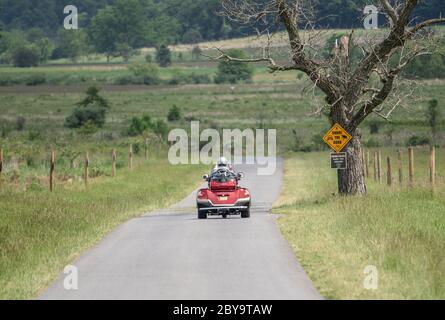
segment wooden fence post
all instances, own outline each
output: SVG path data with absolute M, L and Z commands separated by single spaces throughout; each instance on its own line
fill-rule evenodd
M 49 187 L 51 192 L 53 191 L 54 187 L 54 180 L 55 162 L 55 154 L 54 150 L 51 151 L 50 166 L 50 184 L 49 182 L 50 186 Z
M 392 185 L 392 170 L 391 163 L 391 159 L 388 155 L 387 160 L 387 185 L 390 186 Z
M 410 184 L 413 184 L 414 182 L 414 152 L 413 147 L 409 147 L 408 149 L 409 163 L 409 180 Z
M 2 179 L 3 163 L 3 149 L 0 148 L 0 185 L 1 187 Z
M 366 177 L 369 178 L 369 161 L 370 155 L 368 150 L 366 153 L 365 161 Z
M 130 144 L 129 153 L 129 169 L 132 170 L 133 168 L 133 148 L 132 144 Z
M 377 151 L 375 151 L 374 154 L 373 168 L 374 170 L 374 181 L 377 182 L 377 166 L 378 158 Z
M 400 184 L 404 183 L 403 182 L 403 172 L 402 153 L 400 149 L 397 150 L 398 160 L 398 179 Z
M 361 153 L 362 169 L 363 175 L 366 179 L 366 165 L 365 152 L 363 148 L 361 148 Z
M 85 186 L 88 187 L 89 181 L 89 161 L 90 163 L 89 159 L 89 155 L 87 151 L 85 158 L 84 169 L 84 178 Z
M 116 161 L 117 157 L 116 153 L 116 149 L 113 149 L 112 152 L 112 177 L 116 177 Z
M 433 188 L 434 188 L 435 184 L 436 172 L 436 153 L 435 146 L 431 146 L 430 155 L 430 181 Z
M 380 183 L 381 183 L 382 171 L 382 155 L 380 150 L 378 150 L 377 165 L 378 181 Z

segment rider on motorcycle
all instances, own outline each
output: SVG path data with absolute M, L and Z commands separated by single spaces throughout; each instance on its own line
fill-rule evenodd
M 238 175 L 235 171 L 233 165 L 224 157 L 220 157 L 217 162 L 212 171 L 209 177 L 210 181 L 215 181 L 220 183 L 223 182 L 227 182 L 231 181 L 235 182 L 241 178 Z
M 217 162 L 217 163 L 214 168 L 213 171 L 217 171 L 219 169 L 224 169 L 224 168 L 234 173 L 234 168 L 232 164 L 224 157 L 220 157 Z

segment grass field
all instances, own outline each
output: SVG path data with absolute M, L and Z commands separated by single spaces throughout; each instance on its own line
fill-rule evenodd
M 318 107 L 322 100 L 322 96 L 309 93 L 301 93 L 306 84 L 303 80 L 294 79 L 292 83 L 260 83 L 237 85 L 196 85 L 151 87 L 141 86 L 104 87 L 102 94 L 111 102 L 110 114 L 104 128 L 95 137 L 100 140 L 105 137 L 124 135 L 132 117 L 147 114 L 156 119 L 166 119 L 169 109 L 176 104 L 181 110 L 183 118 L 180 122 L 170 123 L 170 126 L 187 128 L 191 119 L 200 121 L 202 127 L 227 128 L 276 128 L 278 132 L 278 143 L 281 151 L 293 150 L 297 145 L 314 145 L 315 149 L 324 147 L 320 137 L 330 126 L 325 118 L 311 115 Z M 18 88 L 6 87 L 0 91 L 1 100 L 0 109 L 1 130 L 7 132 L 2 137 L 6 142 L 15 141 L 20 137 L 26 140 L 29 130 L 46 132 L 46 135 L 57 134 L 61 137 L 73 135 L 71 131 L 63 128 L 64 119 L 72 110 L 76 102 L 80 101 L 84 95 L 85 87 L 61 87 L 55 86 Z M 409 138 L 413 135 L 428 136 L 430 130 L 425 124 L 428 99 L 436 98 L 441 105 L 445 104 L 444 80 L 418 82 L 416 90 L 419 98 L 412 103 L 396 110 L 391 119 L 391 124 L 376 116 L 371 117 L 362 127 L 363 141 L 370 145 L 406 145 Z M 19 132 L 14 131 L 15 121 L 20 115 L 26 119 L 25 131 Z M 373 135 L 369 134 L 369 125 L 371 120 L 379 123 L 379 132 Z M 444 143 L 443 130 L 439 130 L 439 143 Z M 296 136 L 291 130 L 296 129 Z
M 56 65 L 22 69 L 10 67 L 0 67 L 0 87 L 8 86 L 23 85 L 31 87 L 35 86 L 39 87 L 44 85 L 128 85 L 141 84 L 128 68 L 128 64 L 108 64 L 91 65 L 86 64 L 82 65 Z M 159 69 L 159 77 L 162 84 L 166 85 L 204 83 L 212 83 L 217 71 L 218 62 L 214 61 L 200 61 L 202 62 L 184 63 L 175 63 L 171 67 Z M 296 78 L 296 73 L 280 73 L 270 74 L 269 70 L 263 64 L 257 64 L 253 78 L 253 83 L 294 83 Z M 184 79 L 185 75 L 193 78 Z
M 384 183 L 380 185 L 369 179 L 368 184 L 369 193 L 366 197 L 346 198 L 336 196 L 336 171 L 328 168 L 329 153 L 294 154 L 285 161 L 285 182 L 283 194 L 275 206 L 274 212 L 280 214 L 279 223 L 281 229 L 308 274 L 321 294 L 328 299 L 445 299 L 445 293 L 445 152 L 441 149 L 437 156 L 438 174 L 439 183 L 433 195 L 428 186 L 428 165 L 426 149 L 416 149 L 416 188 L 409 188 L 406 183 L 407 171 L 406 162 L 404 167 L 405 183 L 401 188 L 396 182 L 392 188 L 388 188 Z M 365 290 L 363 284 L 365 277 L 364 270 L 369 264 L 378 268 L 378 290 Z M 384 155 L 394 155 L 394 151 L 385 150 Z
M 49 284 L 64 267 L 75 259 L 81 252 L 95 244 L 114 228 L 130 218 L 138 216 L 147 211 L 168 206 L 181 199 L 197 187 L 200 182 L 198 178 L 203 171 L 202 166 L 173 166 L 168 164 L 166 158 L 153 158 L 130 173 L 127 169 L 120 170 L 116 179 L 103 177 L 93 180 L 87 191 L 81 183 L 75 183 L 69 187 L 62 188 L 58 187 L 54 193 L 44 191 L 16 192 L 2 189 L 0 193 L 0 299 L 20 299 L 35 298 L 39 291 Z

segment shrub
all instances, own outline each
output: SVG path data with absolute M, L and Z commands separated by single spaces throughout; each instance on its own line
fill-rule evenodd
M 158 120 L 152 123 L 150 116 L 145 115 L 141 118 L 135 117 L 131 119 L 130 127 L 127 132 L 130 136 L 136 136 L 142 134 L 146 137 L 149 136 L 155 137 L 157 142 L 161 138 L 166 138 L 169 130 L 168 126 L 164 120 Z
M 79 128 L 87 124 L 87 123 L 91 123 L 100 128 L 105 124 L 106 116 L 106 109 L 98 105 L 94 104 L 87 107 L 76 107 L 73 111 L 71 115 L 66 118 L 65 122 L 65 126 L 69 128 Z
M 205 74 L 198 74 L 194 73 L 186 74 L 183 72 L 178 70 L 174 70 L 172 78 L 168 81 L 168 84 L 172 85 L 187 84 L 198 84 L 211 83 L 212 81 L 211 77 L 209 75 Z
M 96 86 L 92 86 L 87 89 L 86 95 L 88 95 L 82 100 L 78 103 L 78 105 L 83 107 L 87 107 L 92 104 L 96 104 L 101 107 L 107 109 L 111 108 L 110 107 L 109 103 L 106 99 L 99 95 L 99 90 Z
M 197 45 L 198 46 L 194 46 L 191 53 L 192 54 L 192 58 L 196 60 L 198 60 L 200 57 L 202 53 L 202 49 Z
M 133 75 L 122 75 L 124 76 L 117 77 L 114 82 L 115 84 L 120 85 L 129 85 L 134 84 L 132 85 L 139 84 L 144 84 L 144 78 L 142 77 L 137 77 Z
M 78 130 L 79 134 L 84 135 L 91 135 L 97 132 L 98 130 L 98 126 L 91 120 L 89 120 L 81 126 Z
M 209 75 L 205 74 L 200 74 L 202 75 L 196 74 L 192 74 L 193 76 L 193 78 L 196 84 L 207 83 L 212 83 L 212 79 Z
M 34 86 L 38 85 L 43 84 L 46 82 L 46 76 L 43 74 L 34 74 L 25 80 L 25 84 L 28 86 Z
M 420 136 L 414 135 L 410 137 L 408 141 L 408 146 L 420 146 L 427 145 L 431 143 L 431 139 L 430 138 L 425 136 Z
M 187 82 L 189 83 L 196 84 L 207 84 L 212 82 L 212 80 L 210 76 L 206 74 L 201 74 L 191 73 L 187 78 L 191 80 Z
M 136 136 L 141 134 L 146 130 L 150 128 L 152 128 L 152 124 L 150 116 L 146 115 L 145 114 L 142 118 L 134 117 L 131 120 L 131 122 L 128 131 L 128 135 L 132 136 Z
M 162 138 L 165 138 L 168 134 L 168 127 L 166 123 L 162 120 L 159 120 L 155 122 L 153 126 L 153 132 L 157 135 Z
M 38 65 L 40 58 L 39 53 L 36 48 L 30 46 L 26 46 L 24 47 L 20 47 L 14 50 L 12 54 L 12 61 L 14 66 L 23 68 L 28 67 L 33 67 Z
M 156 60 L 161 67 L 168 67 L 170 64 L 171 66 L 171 52 L 169 48 L 165 45 L 162 45 L 158 47 L 156 51 Z
M 248 82 L 252 80 L 253 70 L 252 66 L 245 62 L 233 61 L 221 61 L 218 66 L 217 74 L 215 80 L 216 83 L 230 83 L 234 84 L 240 81 L 244 81 Z M 234 49 L 227 51 L 227 54 L 235 58 L 244 58 L 246 57 L 242 50 Z
M 160 83 L 161 82 L 159 78 L 150 76 L 144 76 L 142 80 L 143 82 L 143 84 L 148 85 L 155 85 Z
M 87 96 L 81 101 L 77 103 L 77 107 L 73 110 L 72 114 L 66 118 L 65 122 L 65 126 L 69 128 L 80 128 L 88 123 L 89 126 L 93 125 L 98 128 L 101 128 L 105 124 L 107 111 L 110 107 L 108 101 L 104 98 L 99 95 L 99 90 L 95 87 L 90 87 L 87 91 Z
M 26 119 L 24 117 L 20 116 L 16 119 L 16 126 L 15 126 L 17 131 L 23 131 L 25 129 Z
M 181 119 L 181 112 L 180 108 L 175 105 L 173 105 L 170 109 L 167 117 L 168 121 L 173 122 L 173 121 L 177 121 Z
M 154 64 L 148 63 L 143 64 L 141 63 L 134 63 L 136 64 L 131 64 L 128 68 L 133 74 L 136 78 L 142 79 L 142 83 L 146 84 L 147 85 L 152 85 L 157 84 L 160 82 L 159 73 L 159 69 Z

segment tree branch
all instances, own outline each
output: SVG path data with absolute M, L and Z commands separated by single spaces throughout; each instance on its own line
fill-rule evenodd
M 410 39 L 417 33 L 421 30 L 430 26 L 442 23 L 445 23 L 445 18 L 437 18 L 435 19 L 430 19 L 417 24 L 417 25 L 409 29 L 406 33 L 406 36 L 409 40 Z
M 290 65 L 286 66 L 277 64 L 274 59 L 273 59 L 269 56 L 264 56 L 261 58 L 239 58 L 233 57 L 224 52 L 221 48 L 214 48 L 220 52 L 220 55 L 216 57 L 211 56 L 204 54 L 200 54 L 203 56 L 208 58 L 212 60 L 221 60 L 239 62 L 251 63 L 262 62 L 267 62 L 269 63 L 268 68 L 269 68 L 271 72 L 280 71 L 298 70 L 298 67 L 294 65 Z
M 360 123 L 369 115 L 373 112 L 375 108 L 382 104 L 387 98 L 393 89 L 394 81 L 398 73 L 392 73 L 388 78 L 379 92 L 375 94 L 371 101 L 366 102 L 353 117 L 348 125 L 348 129 L 350 132 L 354 132 Z
M 320 69 L 320 63 L 317 62 L 307 57 L 304 52 L 304 46 L 301 40 L 298 27 L 298 20 L 292 19 L 287 6 L 284 0 L 276 0 L 277 10 L 278 8 L 278 14 L 287 31 L 293 55 L 292 58 L 295 63 L 295 68 L 307 74 L 313 83 L 316 83 L 319 88 L 326 94 L 331 97 L 338 96 L 335 86 L 330 81 L 327 76 L 323 75 Z
M 398 18 L 396 10 L 394 9 L 388 1 L 389 0 L 380 0 L 381 3 L 385 10 L 385 11 L 390 18 L 393 26 L 397 24 Z

